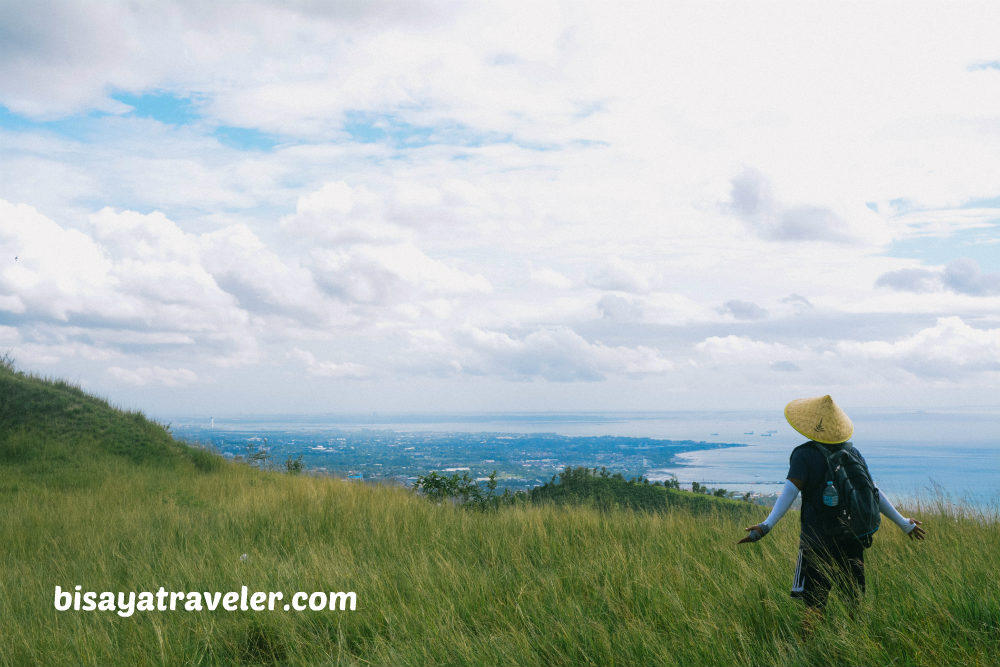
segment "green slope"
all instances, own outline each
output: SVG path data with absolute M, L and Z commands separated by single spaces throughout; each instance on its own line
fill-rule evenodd
M 141 413 L 120 410 L 72 385 L 60 380 L 50 380 L 17 371 L 8 359 L 0 363 L 0 462 L 25 466 L 30 471 L 43 472 L 61 464 L 91 464 L 110 457 L 131 463 L 160 466 L 195 466 L 208 469 L 217 466 L 219 461 L 207 452 L 187 446 L 175 440 L 164 427 L 148 419 Z
M 652 484 L 643 478 L 627 479 L 619 474 L 609 474 L 605 471 L 579 467 L 565 469 L 558 477 L 529 491 L 528 496 L 531 502 L 537 504 L 552 503 L 558 505 L 569 505 L 584 504 L 601 510 L 626 509 L 662 512 L 684 510 L 699 512 L 713 511 L 727 512 L 734 517 L 748 517 L 756 510 L 744 503 L 730 499 L 664 487 L 660 484 Z
M 996 594 L 1000 564 L 1000 532 L 995 518 L 931 506 L 902 509 L 925 520 L 929 541 L 913 545 L 897 531 L 881 531 L 868 557 L 869 589 L 864 606 L 852 611 L 835 600 L 812 636 L 800 636 L 801 609 L 788 596 L 798 536 L 794 511 L 760 543 L 736 547 L 748 514 L 759 520 L 767 511 L 733 502 L 650 511 L 665 489 L 628 486 L 638 512 L 607 496 L 608 484 L 548 488 L 545 503 L 524 503 L 483 512 L 429 500 L 403 489 L 304 475 L 292 476 L 229 463 L 174 441 L 166 430 L 135 413 L 120 411 L 70 385 L 17 373 L 8 364 L 0 369 L 0 667 L 27 665 L 871 665 L 994 665 L 1000 648 L 1000 598 Z M 75 589 L 98 592 L 227 591 L 297 592 L 354 591 L 356 611 L 141 611 L 125 617 L 113 611 L 55 610 L 54 588 Z M 575 505 L 572 495 L 592 498 Z

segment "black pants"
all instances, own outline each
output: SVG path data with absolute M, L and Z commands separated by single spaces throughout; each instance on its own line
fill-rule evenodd
M 800 548 L 791 595 L 802 599 L 808 607 L 820 608 L 825 605 L 831 589 L 835 584 L 851 604 L 858 602 L 865 589 L 864 556 L 864 546 L 859 542 L 853 542 L 810 545 L 804 545 Z

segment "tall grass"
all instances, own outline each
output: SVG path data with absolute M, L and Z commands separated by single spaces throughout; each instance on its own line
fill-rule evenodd
M 930 539 L 912 544 L 891 526 L 882 531 L 868 554 L 869 592 L 860 610 L 853 614 L 835 599 L 812 636 L 800 636 L 800 606 L 788 597 L 797 540 L 796 516 L 789 516 L 762 543 L 735 546 L 748 516 L 679 510 L 664 514 L 565 506 L 524 506 L 483 513 L 427 501 L 401 489 L 304 476 L 293 477 L 227 464 L 212 472 L 154 468 L 117 460 L 53 477 L 10 465 L 0 467 L 0 605 L 0 665 L 295 664 L 496 665 L 927 664 L 992 665 L 1000 654 L 999 533 L 996 521 L 920 508 Z M 110 612 L 55 611 L 54 586 L 70 589 L 77 584 L 94 591 L 238 591 L 243 584 L 260 591 L 356 591 L 359 608 L 353 612 L 139 612 L 127 619 Z
M 800 632 L 801 608 L 787 596 L 798 542 L 794 511 L 762 542 L 736 547 L 743 527 L 762 518 L 762 510 L 739 503 L 672 507 L 659 513 L 566 504 L 518 505 L 482 513 L 428 501 L 404 489 L 264 471 L 231 463 L 177 442 L 139 413 L 120 411 L 70 385 L 27 376 L 0 357 L 0 667 L 28 665 L 844 665 L 996 665 L 1000 652 L 1000 532 L 995 511 L 989 516 L 941 502 L 910 509 L 929 529 L 925 543 L 911 543 L 890 524 L 880 532 L 867 556 L 869 591 L 860 609 L 850 610 L 834 598 L 822 623 L 808 637 Z M 110 611 L 56 611 L 54 587 L 71 590 L 78 584 L 86 591 L 240 591 L 355 591 L 357 611 L 289 612 L 166 611 L 138 612 L 126 619 Z

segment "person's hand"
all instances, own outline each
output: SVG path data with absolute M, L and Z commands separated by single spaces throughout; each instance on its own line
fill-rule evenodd
M 766 535 L 770 530 L 770 528 L 763 524 L 757 524 L 745 529 L 749 534 L 736 543 L 739 544 L 758 541 Z
M 921 540 L 925 539 L 926 533 L 922 527 L 922 522 L 912 518 L 909 518 L 910 523 L 914 525 L 914 528 L 908 534 L 911 540 Z

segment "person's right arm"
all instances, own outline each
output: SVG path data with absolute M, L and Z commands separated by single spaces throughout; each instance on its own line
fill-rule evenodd
M 795 478 L 788 478 L 785 483 L 782 491 L 775 503 L 769 516 L 759 524 L 746 528 L 748 535 L 739 541 L 738 544 L 757 541 L 765 536 L 784 515 L 790 507 L 805 484 L 802 480 Z
M 787 511 L 795 499 L 808 483 L 809 471 L 806 449 L 801 447 L 794 449 L 790 458 L 789 469 L 784 486 L 770 514 L 763 522 L 746 528 L 747 534 L 743 539 L 739 540 L 737 544 L 757 541 L 763 538 Z

